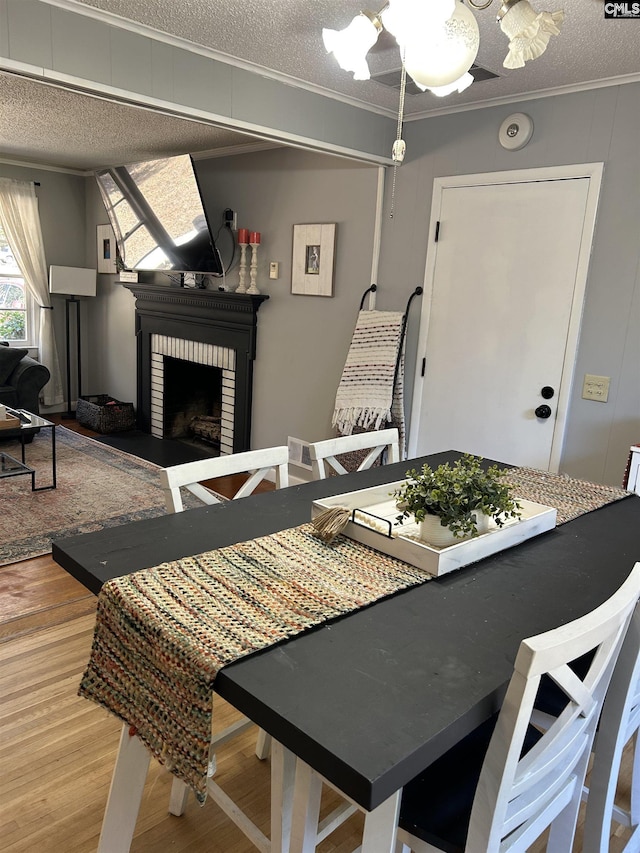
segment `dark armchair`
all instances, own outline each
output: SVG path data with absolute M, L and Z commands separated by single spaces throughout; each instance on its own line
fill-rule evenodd
M 28 350 L 10 347 L 4 343 L 0 348 L 0 403 L 11 407 L 24 409 L 35 414 L 39 414 L 39 399 L 40 391 L 49 380 L 50 373 L 47 367 L 28 356 Z

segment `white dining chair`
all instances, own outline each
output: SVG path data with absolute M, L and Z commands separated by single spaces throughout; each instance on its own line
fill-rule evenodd
M 500 712 L 453 747 L 403 788 L 397 828 L 397 853 L 453 853 L 524 853 L 543 832 L 550 830 L 546 849 L 555 853 L 571 853 L 586 772 L 598 720 L 609 682 L 640 594 L 640 563 L 636 563 L 628 578 L 606 602 L 581 618 L 521 642 L 509 686 Z M 297 809 L 291 831 L 291 853 L 313 851 L 313 834 L 319 815 L 319 776 L 303 763 L 296 775 L 298 801 L 306 803 Z M 567 698 L 564 707 L 543 732 L 532 724 L 539 685 L 544 675 L 551 677 Z M 388 835 L 388 823 L 395 815 L 382 813 L 390 800 L 366 816 L 361 853 L 377 850 L 375 836 Z M 593 653 L 584 678 L 579 677 L 569 664 L 588 653 Z M 373 838 L 371 848 L 366 838 Z
M 274 468 L 276 489 L 288 486 L 288 449 L 286 445 L 267 448 L 198 460 L 161 469 L 160 480 L 164 493 L 168 513 L 181 512 L 184 508 L 180 489 L 185 488 L 204 503 L 210 505 L 224 500 L 212 490 L 203 485 L 204 481 L 237 474 L 249 473 L 248 478 L 234 494 L 232 500 L 250 495 Z
M 324 479 L 328 475 L 327 466 L 340 475 L 348 473 L 346 468 L 336 457 L 346 453 L 353 453 L 366 450 L 370 451 L 362 460 L 356 469 L 360 471 L 369 469 L 377 459 L 388 464 L 400 461 L 399 444 L 399 434 L 397 428 L 346 435 L 311 443 L 309 449 L 314 479 Z
M 180 489 L 185 488 L 208 506 L 224 500 L 202 482 L 237 474 L 248 474 L 247 478 L 233 496 L 233 500 L 249 496 L 269 474 L 275 470 L 275 488 L 285 488 L 288 484 L 288 447 L 284 445 L 199 460 L 164 468 L 159 473 L 161 485 L 164 491 L 166 507 L 169 513 L 183 512 L 184 506 Z M 211 777 L 208 781 L 208 794 L 249 837 L 255 839 L 257 830 L 252 823 Z M 241 734 L 254 725 L 249 718 L 244 717 L 213 735 L 211 741 L 211 752 Z M 178 816 L 183 814 L 189 792 L 188 786 L 176 777 L 172 784 L 169 808 L 170 813 Z M 261 760 L 270 755 L 271 737 L 260 728 L 257 736 L 256 755 Z
M 589 786 L 584 788 L 583 797 L 587 801 L 585 817 L 583 853 L 608 853 L 614 823 L 630 830 L 625 845 L 615 847 L 621 851 L 638 851 L 640 847 L 640 750 L 638 746 L 638 734 L 640 730 L 640 611 L 636 609 L 611 679 L 594 744 L 593 764 L 589 776 Z M 624 749 L 628 745 L 632 752 L 630 802 L 628 809 L 616 802 L 616 791 Z

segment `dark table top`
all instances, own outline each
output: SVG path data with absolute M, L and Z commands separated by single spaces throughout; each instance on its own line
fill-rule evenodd
M 235 501 L 200 507 L 182 513 L 137 521 L 124 525 L 53 542 L 52 555 L 57 562 L 96 595 L 105 581 L 143 568 L 237 543 L 311 521 L 311 502 L 320 498 L 403 479 L 408 469 L 422 464 L 426 457 L 352 474 L 307 483 L 281 490 L 258 494 Z M 456 452 L 445 452 L 427 457 L 432 465 L 457 458 L 460 454 Z
M 640 498 L 632 495 L 468 567 L 400 593 L 224 667 L 216 681 L 216 691 L 365 808 L 374 808 L 500 707 L 520 641 L 592 610 L 619 587 L 640 555 L 636 532 L 640 523 Z M 109 577 L 308 522 L 312 499 L 402 478 L 416 460 L 239 500 L 54 542 L 53 558 L 95 593 Z M 459 454 L 439 454 L 428 459 L 433 464 Z

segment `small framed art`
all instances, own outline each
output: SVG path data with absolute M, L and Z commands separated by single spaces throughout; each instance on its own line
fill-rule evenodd
M 293 226 L 292 294 L 320 296 L 333 296 L 333 284 L 335 257 L 336 223 L 300 224 Z
M 97 225 L 97 267 L 98 273 L 117 273 L 116 257 L 117 251 L 115 236 L 113 229 L 110 225 Z

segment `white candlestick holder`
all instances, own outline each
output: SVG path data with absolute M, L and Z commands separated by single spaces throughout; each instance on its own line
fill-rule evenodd
M 251 243 L 252 253 L 250 268 L 250 286 L 246 292 L 250 294 L 259 294 L 260 292 L 256 285 L 257 269 L 257 258 L 259 243 Z
M 240 293 L 247 293 L 246 282 L 246 271 L 247 267 L 246 262 L 246 256 L 247 244 L 241 242 L 240 245 L 239 284 L 235 292 Z

